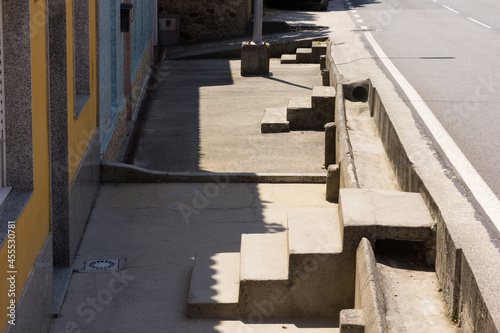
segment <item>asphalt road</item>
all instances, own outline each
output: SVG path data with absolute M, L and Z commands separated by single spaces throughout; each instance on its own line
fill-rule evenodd
M 351 12 L 352 18 L 361 29 L 374 29 L 371 33 L 386 54 L 402 74 L 417 91 L 474 167 L 498 197 L 500 197 L 500 132 L 500 2 L 491 0 L 466 1 L 462 0 L 389 0 L 372 1 L 364 0 L 352 0 L 350 5 L 356 9 L 357 15 Z

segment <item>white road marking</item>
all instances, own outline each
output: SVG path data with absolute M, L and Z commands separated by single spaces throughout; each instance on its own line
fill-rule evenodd
M 493 28 L 492 27 L 485 24 L 470 17 L 466 17 L 470 20 L 476 23 L 489 29 Z
M 461 177 L 473 195 L 489 217 L 498 230 L 500 230 L 500 200 L 482 178 L 469 161 L 418 93 L 405 78 L 388 57 L 378 44 L 370 32 L 363 32 L 366 38 L 379 58 L 400 86 L 436 141 L 439 145 L 455 169 Z
M 352 15 L 356 18 L 360 18 L 360 15 L 358 14 L 354 14 Z
M 360 28 L 363 30 L 367 30 L 369 28 L 366 26 L 361 26 Z
M 459 12 L 445 5 L 442 5 L 443 7 L 457 14 L 459 13 Z
M 357 19 L 357 22 L 359 23 L 363 23 L 365 22 L 361 19 Z
M 351 10 L 355 8 L 353 6 L 349 6 L 349 10 L 350 8 Z

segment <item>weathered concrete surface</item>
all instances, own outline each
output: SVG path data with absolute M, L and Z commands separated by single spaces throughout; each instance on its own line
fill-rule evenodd
M 67 324 L 86 332 L 228 332 L 280 332 L 285 331 L 314 333 L 338 332 L 338 319 L 271 319 L 265 309 L 252 317 L 243 317 L 239 320 L 226 321 L 206 319 L 194 320 L 186 318 L 186 306 L 194 257 L 202 255 L 209 257 L 222 252 L 239 252 L 242 233 L 257 233 L 268 234 L 282 232 L 287 213 L 297 211 L 300 215 L 304 208 L 312 209 L 331 210 L 332 217 L 337 209 L 324 200 L 324 185 L 280 184 L 227 184 L 223 183 L 179 184 L 103 184 L 79 251 L 76 260 L 107 258 L 122 258 L 126 260 L 125 270 L 119 272 L 120 281 L 115 274 L 102 272 L 94 273 L 74 272 L 69 287 L 60 315 L 53 323 L 52 332 L 64 332 Z M 101 311 L 94 310 L 88 299 L 95 301 Z M 209 266 L 217 270 L 216 274 L 222 274 L 215 262 Z M 115 292 L 110 292 L 111 299 L 107 298 L 110 284 Z M 80 305 L 80 311 L 88 311 L 84 316 L 76 311 Z
M 365 333 L 365 328 L 364 315 L 362 310 L 349 309 L 341 310 L 340 317 L 340 333 Z
M 335 105 L 335 98 L 336 94 L 335 87 L 329 86 L 316 86 L 313 88 L 312 101 L 312 107 L 317 118 L 321 119 L 320 123 L 324 124 L 335 121 L 335 115 L 334 111 Z
M 457 333 L 461 331 L 448 318 L 447 310 L 435 271 L 419 267 L 417 263 L 388 258 L 377 259 L 377 266 L 383 288 L 386 307 L 386 319 L 387 325 L 393 332 L 405 332 L 426 333 L 430 332 Z
M 261 123 L 261 133 L 272 133 L 289 132 L 290 128 L 289 121 L 286 120 L 286 116 L 287 110 L 285 106 L 280 108 L 266 108 L 264 116 Z
M 384 333 L 388 332 L 387 322 L 385 318 L 386 312 L 386 307 L 380 277 L 377 268 L 372 247 L 368 239 L 362 238 L 356 250 L 356 267 L 355 290 L 355 309 L 362 309 L 365 325 L 365 333 Z
M 270 46 L 267 42 L 262 45 L 257 45 L 251 42 L 243 42 L 241 52 L 241 76 L 250 75 L 269 75 L 270 51 Z
M 337 60 L 341 71 L 347 74 L 368 77 L 376 90 L 370 90 L 372 111 L 379 132 L 401 188 L 406 191 L 420 192 L 432 214 L 437 219 L 436 240 L 436 270 L 450 314 L 450 319 L 456 316 L 461 324 L 463 332 L 498 332 L 500 328 L 500 305 L 498 301 L 500 293 L 500 253 L 498 249 L 500 245 L 498 232 L 482 212 L 468 191 L 436 150 L 431 139 L 425 135 L 406 101 L 401 98 L 395 85 L 389 80 L 377 61 L 370 53 L 365 41 L 359 33 L 350 31 L 356 27 L 348 13 L 339 11 L 336 18 L 337 32 L 332 35 L 332 51 L 331 56 Z M 334 7 L 343 8 L 342 4 L 334 2 Z
M 361 188 L 366 188 L 392 190 L 400 190 L 400 188 L 391 166 L 390 162 L 386 154 L 375 124 L 372 117 L 370 117 L 369 108 L 367 103 L 358 102 L 356 103 L 346 100 L 346 118 L 348 122 L 349 137 L 351 141 L 359 184 Z
M 153 170 L 174 171 L 246 172 L 251 173 L 271 172 L 292 173 L 307 173 L 326 172 L 322 169 L 323 159 L 323 132 L 299 132 L 264 135 L 260 133 L 260 125 L 265 108 L 286 106 L 290 96 L 310 96 L 313 86 L 321 84 L 318 65 L 280 65 L 278 60 L 272 59 L 270 71 L 274 74 L 267 77 L 240 77 L 240 61 L 217 60 L 164 61 L 158 77 L 158 85 L 151 93 L 152 102 L 148 107 L 148 112 L 135 160 L 135 165 Z

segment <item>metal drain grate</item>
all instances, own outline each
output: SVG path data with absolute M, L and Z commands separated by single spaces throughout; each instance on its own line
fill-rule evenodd
M 104 259 L 102 260 L 88 260 L 85 262 L 85 266 L 84 271 L 114 271 L 118 270 L 119 266 L 119 259 Z

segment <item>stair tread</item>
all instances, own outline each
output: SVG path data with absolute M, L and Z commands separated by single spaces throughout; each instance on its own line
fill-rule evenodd
M 312 108 L 312 103 L 310 95 L 305 97 L 295 97 L 290 99 L 288 105 L 287 109 L 306 108 Z
M 288 110 L 284 107 L 280 107 L 282 108 L 266 108 L 265 111 L 264 116 L 262 120 L 262 123 L 289 123 L 286 119 L 286 110 Z
M 287 232 L 279 232 L 272 234 L 243 234 L 241 240 L 241 262 L 240 281 L 273 280 L 288 280 L 288 263 L 289 265 Z
M 342 252 L 342 241 L 341 230 L 338 218 L 338 212 L 336 208 L 324 208 L 313 207 L 309 208 L 304 208 L 291 211 L 288 214 L 289 242 L 289 250 L 290 254 L 314 254 L 319 253 L 323 254 L 338 253 Z
M 342 212 L 343 223 L 351 225 L 373 225 L 395 227 L 420 228 L 431 228 L 435 223 L 422 197 L 419 193 L 415 193 L 383 190 L 363 189 L 341 189 L 339 206 Z
M 336 91 L 335 87 L 331 86 L 324 86 L 318 85 L 320 86 L 314 86 L 313 89 L 313 95 L 312 93 L 313 98 L 316 97 L 335 97 L 336 95 Z
M 296 55 L 294 54 L 282 54 L 281 59 L 284 60 L 296 60 Z
M 299 54 L 308 54 L 312 53 L 312 48 L 297 48 L 296 53 Z
M 240 272 L 240 253 L 218 253 L 211 256 L 197 256 L 194 265 L 191 280 L 188 302 L 190 304 L 198 304 L 202 303 L 219 304 L 224 303 L 233 304 L 238 303 L 239 298 Z
M 272 133 L 289 132 L 290 130 L 289 122 L 286 118 L 287 110 L 285 106 L 281 108 L 266 108 L 263 118 L 261 122 L 261 133 Z
M 297 62 L 297 59 L 295 54 L 283 54 L 281 57 L 281 63 L 284 64 L 293 64 Z

